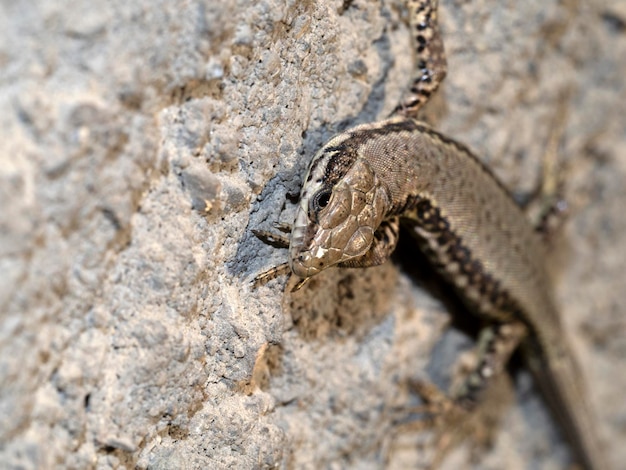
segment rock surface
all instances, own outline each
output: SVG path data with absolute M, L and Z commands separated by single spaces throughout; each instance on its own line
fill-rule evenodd
M 397 411 L 418 403 L 407 384 L 412 379 L 450 377 L 450 361 L 473 342 L 449 325 L 453 307 L 436 282 L 401 260 L 371 270 L 329 270 L 296 294 L 283 294 L 284 279 L 252 290 L 252 276 L 285 259 L 285 254 L 254 239 L 250 228 L 270 228 L 273 221 L 290 221 L 303 172 L 316 149 L 343 127 L 384 117 L 396 104 L 414 66 L 400 0 L 303 1 L 52 1 L 0 3 L 0 431 L 0 468 L 346 468 L 417 467 L 434 454 L 426 432 L 392 430 Z M 427 109 L 427 116 L 442 131 L 471 146 L 518 195 L 530 192 L 537 183 L 544 154 L 557 141 L 571 212 L 565 228 L 566 251 L 559 257 L 557 295 L 601 424 L 599 431 L 615 468 L 626 459 L 626 400 L 626 311 L 622 297 L 626 286 L 626 120 L 626 1 L 589 0 L 506 2 L 441 0 L 441 23 L 450 66 L 446 83 Z M 490 452 L 479 453 L 478 468 L 562 468 L 571 455 L 524 370 L 515 375 L 515 395 L 504 409 Z M 443 468 L 467 465 L 468 445 L 450 454 Z

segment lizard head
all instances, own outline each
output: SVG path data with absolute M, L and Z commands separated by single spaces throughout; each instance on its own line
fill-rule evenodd
M 289 262 L 292 272 L 305 280 L 330 267 L 364 255 L 369 249 L 373 241 L 374 233 L 383 219 L 388 199 L 388 195 L 370 165 L 361 155 L 362 149 L 360 139 L 355 139 L 352 131 L 334 137 L 316 154 L 309 167 L 301 193 L 291 236 Z

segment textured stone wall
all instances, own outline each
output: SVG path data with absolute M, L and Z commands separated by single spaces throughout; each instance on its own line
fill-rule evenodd
M 0 468 L 350 468 L 413 467 L 433 457 L 428 433 L 392 427 L 398 411 L 418 403 L 408 384 L 418 377 L 445 385 L 458 351 L 469 349 L 473 341 L 449 325 L 464 314 L 429 272 L 411 263 L 410 243 L 396 262 L 364 271 L 335 270 L 322 274 L 299 293 L 283 295 L 284 278 L 254 290 L 249 282 L 256 273 L 285 260 L 286 255 L 253 238 L 250 228 L 270 228 L 273 221 L 290 221 L 303 172 L 317 147 L 342 127 L 383 117 L 393 108 L 414 67 L 400 0 L 108 1 L 34 1 L 0 2 Z M 471 146 L 518 195 L 530 192 L 538 181 L 543 156 L 554 136 L 572 209 L 558 263 L 557 291 L 567 331 L 579 356 L 601 424 L 600 432 L 613 463 L 624 462 L 626 363 L 624 290 L 626 286 L 626 122 L 626 2 L 591 0 L 505 2 L 442 0 L 441 19 L 449 66 L 447 81 L 426 112 L 439 129 Z M 530 468 L 534 465 L 564 465 L 570 454 L 526 373 L 520 371 L 489 453 L 479 453 L 481 463 L 496 468 Z M 453 453 L 445 464 L 452 469 L 468 460 L 468 446 Z

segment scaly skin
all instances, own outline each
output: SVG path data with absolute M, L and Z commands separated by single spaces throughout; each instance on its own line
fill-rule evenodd
M 520 338 L 529 366 L 586 469 L 606 469 L 597 440 L 592 416 L 578 369 L 562 329 L 545 268 L 546 253 L 542 238 L 504 188 L 487 168 L 463 146 L 439 134 L 423 123 L 404 117 L 396 117 L 381 122 L 358 126 L 335 137 L 320 150 L 311 163 L 301 194 L 290 243 L 290 267 L 295 275 L 305 279 L 331 267 L 366 267 L 383 263 L 395 249 L 398 221 L 407 228 L 442 276 L 454 286 L 460 297 L 472 312 L 495 322 L 526 327 Z M 500 372 L 512 349 L 508 348 L 506 357 L 481 362 L 482 367 L 472 377 L 474 383 L 468 393 L 475 394 L 494 373 Z
M 468 406 L 475 402 L 491 377 L 502 371 L 512 351 L 520 342 L 532 372 L 585 469 L 607 469 L 596 435 L 593 419 L 577 366 L 563 332 L 544 265 L 546 254 L 542 239 L 502 185 L 464 146 L 440 134 L 415 119 L 419 110 L 436 90 L 446 74 L 446 60 L 437 25 L 437 0 L 409 0 L 407 4 L 417 60 L 417 72 L 408 94 L 396 108 L 391 118 L 380 122 L 358 126 L 334 137 L 313 158 L 303 186 L 290 241 L 289 268 L 302 280 L 295 288 L 300 288 L 309 278 L 330 267 L 365 267 L 380 264 L 389 258 L 397 243 L 400 224 L 405 226 L 443 277 L 452 284 L 471 312 L 492 322 L 484 354 L 477 368 L 469 377 L 463 394 L 455 398 L 457 403 Z M 269 280 L 285 270 L 283 265 L 257 277 L 257 283 Z M 261 232 L 254 232 L 274 243 L 283 239 Z

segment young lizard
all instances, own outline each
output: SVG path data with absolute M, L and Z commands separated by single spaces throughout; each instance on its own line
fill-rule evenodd
M 519 346 L 548 403 L 563 428 L 581 465 L 587 469 L 606 469 L 581 375 L 562 328 L 545 267 L 546 249 L 541 235 L 527 220 L 524 213 L 497 179 L 466 147 L 444 136 L 416 119 L 417 113 L 446 75 L 446 59 L 437 27 L 437 0 L 408 0 L 410 25 L 416 46 L 418 73 L 412 84 L 409 95 L 386 120 L 357 126 L 332 138 L 313 158 L 304 181 L 289 243 L 289 263 L 257 277 L 257 282 L 263 282 L 288 269 L 302 280 L 293 290 L 298 289 L 311 277 L 332 266 L 358 268 L 379 265 L 388 259 L 396 246 L 401 225 L 410 232 L 433 265 L 454 288 L 468 309 L 491 324 L 482 334 L 483 356 L 460 392 L 453 397 L 454 405 L 470 411 L 490 379 L 503 370 L 512 352 Z M 280 244 L 281 240 L 264 232 L 255 232 L 261 237 Z

